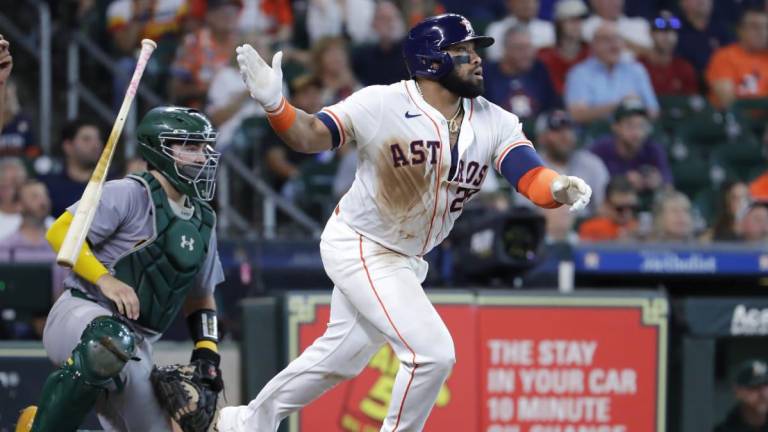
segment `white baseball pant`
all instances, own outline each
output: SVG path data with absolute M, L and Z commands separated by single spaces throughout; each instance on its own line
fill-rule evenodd
M 268 383 L 246 409 L 238 410 L 236 423 L 243 426 L 243 431 L 275 432 L 281 420 L 312 401 L 343 380 L 358 375 L 384 342 L 389 343 L 401 363 L 395 381 L 388 413 L 380 431 L 390 432 L 410 432 L 422 430 L 440 389 L 455 363 L 454 345 L 448 330 L 421 286 L 427 272 L 428 264 L 420 257 L 408 257 L 390 250 L 360 235 L 334 214 L 326 226 L 320 244 L 322 259 L 327 273 L 334 283 L 329 323 L 326 332 Z

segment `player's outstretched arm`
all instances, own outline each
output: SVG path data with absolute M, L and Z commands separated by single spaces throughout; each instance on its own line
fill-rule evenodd
M 538 206 L 545 208 L 556 208 L 563 204 L 571 206 L 570 211 L 577 211 L 586 207 L 590 200 L 592 192 L 590 187 L 579 177 L 562 175 L 544 166 L 543 162 L 530 145 L 519 145 L 505 154 L 499 164 L 499 170 L 506 179 L 522 194 Z
M 306 153 L 315 153 L 332 149 L 332 137 L 330 132 L 324 124 L 314 116 L 292 106 L 285 98 L 282 93 L 282 71 L 281 66 L 282 52 L 275 53 L 271 66 L 266 63 L 253 47 L 248 44 L 244 44 L 236 49 L 240 72 L 252 98 L 264 107 L 271 125 L 276 132 L 290 148 L 296 151 Z

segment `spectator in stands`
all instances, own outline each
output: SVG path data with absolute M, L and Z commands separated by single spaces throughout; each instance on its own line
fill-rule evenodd
M 651 49 L 652 45 L 649 23 L 644 18 L 638 17 L 631 18 L 624 15 L 623 11 L 624 5 L 624 0 L 590 0 L 594 14 L 589 17 L 584 21 L 583 30 L 584 39 L 590 42 L 594 39 L 598 29 L 606 22 L 615 24 L 617 28 L 619 36 L 626 42 L 626 46 L 632 50 L 639 53 Z
M 355 72 L 365 86 L 379 84 L 389 84 L 408 78 L 408 72 L 402 57 L 402 41 L 406 34 L 406 29 L 402 15 L 396 5 L 392 1 L 386 0 L 377 4 L 373 22 L 373 30 L 376 37 L 375 43 L 366 44 L 353 51 L 353 63 Z
M 675 54 L 678 37 L 677 32 L 681 25 L 679 19 L 667 12 L 663 12 L 652 23 L 652 30 L 653 48 L 641 57 L 641 61 L 648 72 L 656 94 L 660 96 L 673 95 L 692 95 L 698 93 L 699 87 L 696 72 L 688 62 Z
M 188 13 L 187 4 L 184 0 L 116 0 L 109 3 L 106 14 L 107 20 L 107 29 L 111 35 L 113 44 L 118 57 L 117 65 L 118 71 L 113 80 L 113 104 L 116 108 L 120 105 L 136 64 L 135 54 L 140 47 L 140 41 L 146 37 L 158 42 L 158 48 L 150 60 L 150 64 L 145 72 L 144 84 L 156 75 L 157 81 L 163 81 L 172 60 L 173 51 L 184 29 L 184 24 Z
M 86 120 L 75 120 L 64 126 L 62 133 L 61 149 L 64 155 L 64 170 L 57 174 L 50 174 L 40 178 L 46 185 L 52 201 L 52 215 L 57 216 L 63 213 L 69 205 L 79 200 L 99 159 L 104 144 L 100 128 L 96 123 Z
M 538 52 L 538 58 L 546 66 L 557 94 L 561 97 L 564 90 L 566 75 L 572 66 L 586 59 L 589 55 L 589 47 L 582 39 L 582 27 L 583 19 L 588 12 L 586 5 L 580 0 L 561 0 L 556 4 L 554 14 L 556 39 L 555 46 L 543 48 Z
M 6 104 L 6 88 L 13 66 L 13 61 L 12 56 L 10 53 L 10 43 L 6 40 L 2 34 L 0 34 L 0 116 L 4 114 L 6 110 L 5 106 Z M 5 123 L 6 119 L 0 117 L 0 128 L 1 130 Z
M 539 0 L 506 0 L 508 15 L 504 18 L 489 25 L 487 31 L 487 35 L 494 38 L 497 42 L 504 40 L 509 29 L 515 26 L 521 26 L 528 30 L 533 47 L 537 49 L 554 45 L 555 41 L 555 31 L 552 23 L 538 18 L 539 4 Z M 505 50 L 503 44 L 497 43 L 487 48 L 486 54 L 487 60 L 496 61 L 501 60 Z
M 541 114 L 536 121 L 536 141 L 537 149 L 545 164 L 561 173 L 581 177 L 592 187 L 593 194 L 587 209 L 587 214 L 595 214 L 601 206 L 604 199 L 605 188 L 609 180 L 609 174 L 604 164 L 597 156 L 586 150 L 577 148 L 577 143 L 574 123 L 566 112 L 558 109 Z M 516 200 L 516 202 L 527 203 L 528 200 Z
M 428 17 L 445 13 L 446 9 L 443 5 L 443 0 L 397 0 L 398 7 L 405 17 L 408 29 L 414 26 L 419 22 Z M 461 2 L 466 0 L 457 0 Z
M 560 105 L 559 98 L 555 92 L 547 70 L 543 63 L 536 59 L 536 54 L 527 28 L 522 26 L 514 26 L 507 30 L 503 39 L 504 53 L 502 59 L 497 63 L 491 63 L 484 68 L 485 86 L 485 97 L 509 111 L 515 114 L 523 120 L 534 119 L 540 112 L 550 110 Z
M 680 0 L 681 18 L 682 23 L 678 36 L 677 54 L 690 62 L 697 72 L 703 73 L 713 52 L 721 46 L 731 43 L 733 39 L 727 27 L 723 22 L 712 17 L 713 5 L 713 0 Z
M 720 108 L 726 108 L 737 99 L 745 98 L 768 97 L 768 30 L 768 13 L 764 10 L 748 9 L 743 14 L 738 27 L 738 42 L 720 48 L 714 52 L 706 71 L 706 78 L 711 90 L 710 95 L 711 102 Z
M 47 189 L 43 183 L 35 179 L 29 179 L 19 189 L 18 193 L 22 222 L 16 231 L 4 239 L 0 246 L 0 257 L 4 257 L 11 262 L 54 262 L 55 255 L 45 238 L 46 228 L 46 222 L 50 216 L 51 204 Z
M 326 38 L 343 37 L 345 34 L 349 36 L 353 43 L 358 44 L 370 41 L 372 36 L 371 27 L 375 9 L 375 0 L 309 0 L 307 5 L 306 22 L 307 31 L 312 45 Z
M 768 204 L 760 203 L 753 203 L 747 210 L 741 220 L 740 227 L 742 236 L 742 240 L 751 243 L 765 245 L 768 241 Z
M 768 363 L 762 360 L 747 360 L 738 367 L 733 384 L 732 390 L 737 403 L 731 410 L 726 418 L 715 428 L 715 432 L 754 431 L 764 431 L 768 426 Z
M 673 190 L 666 190 L 659 193 L 655 198 L 652 211 L 653 217 L 653 232 L 651 236 L 651 240 L 665 242 L 688 242 L 694 240 L 694 221 L 692 213 L 692 207 L 690 201 L 686 195 L 680 192 Z
M 109 5 L 107 11 L 107 26 L 112 35 L 115 46 L 119 53 L 126 56 L 132 57 L 140 46 L 140 41 L 145 38 L 160 41 L 167 37 L 174 38 L 180 34 L 183 29 L 184 19 L 188 11 L 186 2 L 182 0 L 114 0 Z
M 17 158 L 0 158 L 0 241 L 15 232 L 21 224 L 22 220 L 18 198 L 18 192 L 20 187 L 27 180 L 27 172 L 22 161 Z
M 264 151 L 264 162 L 269 183 L 275 191 L 280 191 L 287 182 L 298 177 L 300 173 L 299 168 L 301 163 L 315 157 L 315 155 L 301 153 L 290 150 L 270 128 L 262 144 Z M 316 77 L 309 75 L 303 75 L 292 80 L 290 84 L 291 104 L 307 112 L 317 112 L 323 107 L 322 98 L 322 84 Z
M 579 239 L 586 241 L 617 241 L 634 239 L 638 227 L 637 218 L 637 211 L 639 207 L 639 197 L 631 183 L 622 175 L 611 178 L 605 189 L 605 198 L 598 215 L 583 222 L 579 228 Z
M 651 117 L 655 117 L 660 109 L 646 70 L 639 62 L 622 56 L 624 44 L 614 23 L 605 22 L 596 30 L 592 44 L 592 57 L 573 67 L 567 75 L 564 98 L 568 111 L 577 122 L 588 123 L 599 120 L 607 120 L 623 99 L 640 98 Z
M 206 110 L 212 123 L 217 127 L 217 150 L 222 152 L 227 150 L 243 120 L 250 117 L 261 117 L 265 115 L 264 110 L 250 98 L 247 90 L 243 83 L 236 61 L 236 53 L 232 51 L 232 63 L 219 69 L 214 76 L 208 89 Z M 259 51 L 263 58 L 271 58 L 272 54 L 267 44 L 267 38 L 250 38 L 244 42 L 250 44 Z
M 715 218 L 710 229 L 702 235 L 702 240 L 707 241 L 736 241 L 741 237 L 740 226 L 740 216 L 744 214 L 750 204 L 749 190 L 746 184 L 740 181 L 730 181 L 723 184 L 716 205 L 717 216 Z
M 251 37 L 255 37 L 266 39 L 269 44 L 284 44 L 289 42 L 293 33 L 294 17 L 290 0 L 242 0 L 243 7 L 239 16 L 238 25 L 240 32 Z
M 654 191 L 663 186 L 671 184 L 672 178 L 667 156 L 662 146 L 650 138 L 651 126 L 647 110 L 638 99 L 627 99 L 616 109 L 611 127 L 612 134 L 596 141 L 591 150 L 595 154 L 604 162 L 611 176 L 622 175 L 626 177 L 637 191 Z
M 29 116 L 26 112 L 22 111 L 17 92 L 17 86 L 15 80 L 9 78 L 5 87 L 5 100 L 4 109 L 2 114 L 2 131 L 0 134 L 0 157 L 5 157 L 9 156 L 25 158 L 28 163 L 42 154 L 42 150 L 34 140 L 31 120 Z M 0 91 L 3 91 L 1 85 Z
M 326 38 L 317 42 L 312 49 L 312 64 L 314 68 L 314 74 L 322 84 L 323 91 L 322 104 L 326 106 L 333 104 L 345 98 L 361 87 L 350 65 L 346 42 L 341 38 Z
M 230 64 L 234 50 L 240 37 L 236 26 L 232 24 L 237 21 L 241 5 L 238 0 L 207 0 L 206 25 L 196 32 L 185 36 L 183 43 L 178 48 L 172 70 L 172 76 L 170 84 L 170 95 L 174 103 L 199 109 L 203 108 L 210 83 L 217 71 Z

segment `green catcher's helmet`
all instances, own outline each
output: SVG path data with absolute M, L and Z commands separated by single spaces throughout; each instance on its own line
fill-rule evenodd
M 216 139 L 216 131 L 207 117 L 198 110 L 183 107 L 161 106 L 148 111 L 139 124 L 137 130 L 137 137 L 139 144 L 139 152 L 151 168 L 161 172 L 177 190 L 189 196 L 205 201 L 211 200 L 215 191 L 215 179 L 220 153 L 213 149 Z M 185 146 L 201 146 L 200 150 L 185 150 Z M 174 145 L 182 147 L 174 149 Z

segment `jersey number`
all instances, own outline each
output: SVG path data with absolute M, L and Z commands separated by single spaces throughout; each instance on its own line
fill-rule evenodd
M 457 189 L 457 196 L 451 204 L 450 209 L 451 212 L 455 212 L 463 210 L 463 206 L 465 201 L 469 200 L 473 195 L 480 191 L 480 189 L 471 188 L 467 188 L 459 186 Z

